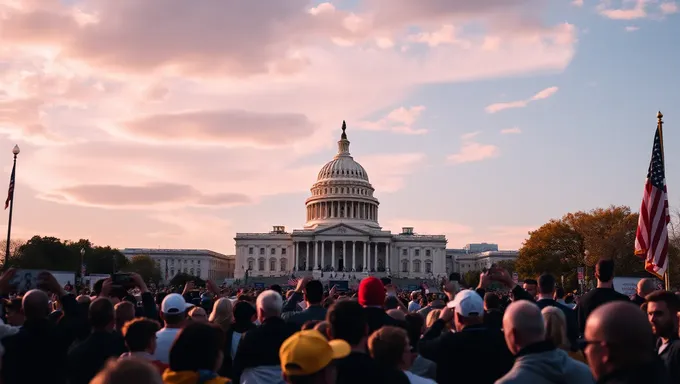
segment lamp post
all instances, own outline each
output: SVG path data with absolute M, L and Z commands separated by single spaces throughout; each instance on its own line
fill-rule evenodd
M 84 286 L 85 276 L 84 258 L 85 252 L 86 252 L 84 247 L 80 249 L 80 257 L 81 255 L 80 262 L 81 260 L 80 267 L 80 284 Z
M 9 203 L 8 231 L 7 233 L 6 246 L 5 258 L 4 267 L 6 268 L 8 264 L 10 256 L 10 247 L 11 233 L 13 210 L 14 197 L 15 181 L 15 174 L 17 157 L 20 152 L 20 148 L 16 144 L 12 150 L 13 156 L 13 166 L 8 191 L 8 195 L 5 206 L 5 210 L 7 207 L 7 203 Z

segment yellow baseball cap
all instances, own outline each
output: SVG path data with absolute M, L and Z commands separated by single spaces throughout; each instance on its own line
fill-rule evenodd
M 279 352 L 282 370 L 286 375 L 295 376 L 299 376 L 310 375 L 320 371 L 330 364 L 333 360 L 342 358 L 348 356 L 352 350 L 350 346 L 345 340 L 336 340 L 328 341 L 318 330 L 305 330 L 296 333 L 283 342 Z

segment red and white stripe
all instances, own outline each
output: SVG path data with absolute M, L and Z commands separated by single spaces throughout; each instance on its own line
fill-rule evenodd
M 668 267 L 668 233 L 667 226 L 670 221 L 670 217 L 667 194 L 664 179 L 664 185 L 663 189 L 653 186 L 651 180 L 647 179 L 645 186 L 644 193 L 640 210 L 639 218 L 635 241 L 635 254 L 645 258 L 645 269 L 651 273 L 662 279 Z

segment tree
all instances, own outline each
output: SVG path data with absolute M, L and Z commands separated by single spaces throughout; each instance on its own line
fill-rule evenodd
M 205 286 L 205 281 L 196 276 L 193 276 L 183 272 L 178 272 L 170 281 L 170 285 L 178 287 L 185 285 L 189 281 L 194 281 L 196 286 Z
M 17 255 L 17 251 L 22 245 L 26 243 L 26 241 L 22 240 L 14 239 L 10 239 L 9 258 L 11 259 Z M 1 241 L 0 242 L 0 252 L 2 252 L 2 256 L 1 257 L 3 261 L 3 265 L 5 262 L 5 255 L 7 240 L 3 240 Z
M 511 274 L 516 271 L 516 264 L 515 260 L 502 260 L 496 263 L 497 268 L 498 267 L 508 271 Z
M 29 269 L 41 269 L 65 271 L 71 271 L 76 272 L 79 268 L 79 257 L 72 253 L 70 249 L 60 239 L 53 237 L 46 237 L 34 236 L 24 244 L 18 248 L 15 256 L 10 260 L 10 264 L 14 267 Z
M 463 277 L 466 285 L 466 286 L 471 288 L 475 288 L 479 285 L 480 279 L 480 275 L 481 271 L 466 271 Z
M 617 276 L 647 276 L 641 259 L 634 254 L 634 241 L 638 215 L 625 206 L 612 206 L 606 209 L 600 208 L 585 212 L 568 213 L 558 220 L 551 220 L 536 230 L 531 232 L 529 237 L 520 249 L 516 267 L 521 279 L 534 278 L 544 272 L 552 273 L 558 280 L 563 276 L 566 291 L 578 288 L 577 268 L 587 266 L 591 274 L 594 266 L 600 258 L 615 260 Z M 586 249 L 589 255 L 586 259 Z
M 140 275 L 144 281 L 148 282 L 152 282 L 156 284 L 160 283 L 161 277 L 161 272 L 159 268 L 153 260 L 147 255 L 136 255 L 131 258 L 129 263 L 120 270 L 128 272 L 134 272 Z

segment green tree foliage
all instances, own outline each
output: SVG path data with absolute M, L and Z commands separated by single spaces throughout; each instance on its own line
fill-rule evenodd
M 205 281 L 199 278 L 200 277 L 193 276 L 183 272 L 180 272 L 174 276 L 170 281 L 170 285 L 177 287 L 185 285 L 189 281 L 194 281 L 196 286 L 201 286 L 205 285 Z
M 511 274 L 516 271 L 516 262 L 513 260 L 503 260 L 496 263 L 496 266 L 503 269 L 508 271 Z
M 479 284 L 481 271 L 466 271 L 463 276 L 465 283 L 466 286 L 472 288 L 476 288 Z
M 126 257 L 119 250 L 107 246 L 103 247 L 92 244 L 89 240 L 83 239 L 75 242 L 71 241 L 63 241 L 54 237 L 47 237 L 35 236 L 26 242 L 16 247 L 16 251 L 10 259 L 9 264 L 15 268 L 36 269 L 43 269 L 65 271 L 80 272 L 81 258 L 85 265 L 87 274 L 109 274 L 126 267 L 129 263 Z M 81 250 L 86 251 L 81 256 Z
M 520 249 L 516 267 L 521 279 L 534 278 L 544 272 L 550 272 L 559 280 L 563 275 L 565 283 L 565 289 L 570 290 L 577 288 L 577 267 L 588 266 L 588 273 L 592 276 L 593 267 L 600 258 L 615 260 L 617 276 L 647 276 L 641 259 L 634 255 L 634 241 L 638 215 L 625 206 L 612 206 L 606 209 L 600 208 L 585 212 L 568 213 L 558 220 L 551 220 L 533 232 Z M 588 250 L 588 257 L 584 256 Z
M 148 282 L 152 282 L 158 284 L 161 280 L 161 272 L 159 268 L 153 260 L 147 255 L 136 255 L 131 258 L 130 263 L 120 270 L 128 272 L 134 272 L 140 275 L 144 281 Z

